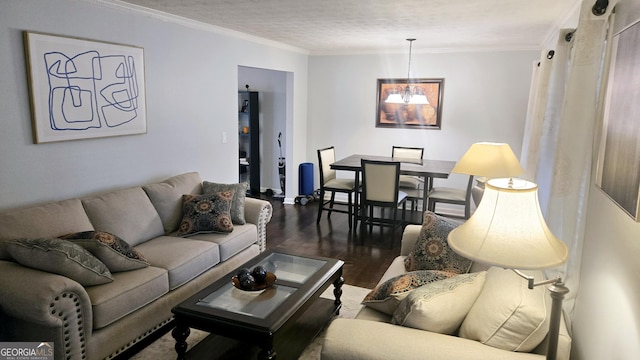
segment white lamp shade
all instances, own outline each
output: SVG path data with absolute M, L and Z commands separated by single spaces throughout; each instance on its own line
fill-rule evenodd
M 565 262 L 568 256 L 567 246 L 554 236 L 546 224 L 539 206 L 536 184 L 520 179 L 499 178 L 488 181 L 481 202 L 472 216 L 464 223 L 450 232 L 448 236 L 448 241 L 451 248 L 464 257 L 487 264 L 505 268 L 526 269 L 541 269 L 555 267 Z M 508 185 L 511 179 L 513 186 Z
M 451 172 L 465 174 L 490 178 L 500 178 L 515 177 L 525 172 L 508 144 L 504 143 L 480 142 L 473 144 L 456 164 Z
M 404 104 L 404 100 L 401 94 L 397 93 L 391 93 L 387 98 L 385 101 L 387 103 Z
M 415 94 L 410 97 L 409 105 L 410 104 L 418 104 L 423 105 L 430 104 L 425 94 Z

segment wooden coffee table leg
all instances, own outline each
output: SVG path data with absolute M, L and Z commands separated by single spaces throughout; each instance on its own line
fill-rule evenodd
M 176 323 L 176 327 L 172 331 L 172 335 L 176 342 L 175 346 L 175 350 L 177 354 L 177 360 L 185 360 L 186 358 L 187 343 L 186 340 L 190 333 L 189 327 L 178 323 Z
M 336 315 L 337 313 L 339 316 L 339 312 L 341 305 L 342 286 L 345 282 L 343 276 L 339 276 L 333 283 L 334 287 L 333 293 L 335 298 L 334 303 L 334 304 L 338 310 L 337 309 Z

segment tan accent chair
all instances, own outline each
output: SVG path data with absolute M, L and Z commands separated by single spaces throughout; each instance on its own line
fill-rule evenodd
M 470 175 L 468 180 L 467 189 L 462 189 L 447 187 L 435 187 L 428 193 L 428 210 L 435 213 L 436 205 L 438 203 L 444 203 L 464 206 L 464 219 L 468 219 L 471 214 L 471 199 L 474 175 Z
M 317 150 L 320 175 L 320 201 L 317 218 L 317 224 L 319 224 L 323 210 L 329 211 L 327 217 L 329 220 L 332 212 L 346 213 L 349 217 L 348 222 L 350 230 L 353 225 L 354 212 L 355 207 L 353 198 L 356 193 L 355 183 L 355 179 L 347 178 L 336 178 L 336 171 L 330 168 L 330 164 L 335 163 L 335 148 L 333 146 Z M 343 204 L 335 203 L 335 193 L 345 193 L 348 197 L 347 209 L 342 208 Z M 329 200 L 325 200 L 325 195 L 326 191 L 331 193 Z
M 396 229 L 399 225 L 403 228 L 405 221 L 407 194 L 399 190 L 400 162 L 392 162 L 368 160 L 362 159 L 361 164 L 363 183 L 361 199 L 361 230 L 368 225 L 369 233 L 371 233 L 373 225 L 377 225 L 381 227 L 381 231 L 384 226 L 392 227 L 391 248 L 395 240 Z M 384 217 L 384 208 L 388 208 L 393 212 L 393 217 Z M 398 221 L 397 217 L 398 207 L 402 204 L 402 220 Z M 379 216 L 374 216 L 374 207 L 380 207 Z
M 409 175 L 402 175 L 401 173 L 399 181 L 399 189 L 407 194 L 407 199 L 411 204 L 411 209 L 416 210 L 418 202 L 423 199 L 424 185 L 424 181 L 421 177 Z M 410 147 L 392 146 L 392 157 L 400 159 L 416 159 L 423 160 L 424 148 L 420 147 Z

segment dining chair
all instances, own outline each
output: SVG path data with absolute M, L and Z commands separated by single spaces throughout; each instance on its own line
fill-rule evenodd
M 468 180 L 467 189 L 462 189 L 447 187 L 434 187 L 428 194 L 428 210 L 435 213 L 436 205 L 438 203 L 444 203 L 464 206 L 464 219 L 468 219 L 471 214 L 471 199 L 474 175 L 470 175 Z
M 361 211 L 361 230 L 367 225 L 371 235 L 373 225 L 378 225 L 381 229 L 386 226 L 392 229 L 391 246 L 392 248 L 395 240 L 396 229 L 399 224 L 402 229 L 405 221 L 407 194 L 399 190 L 400 162 L 379 161 L 362 159 L 361 162 L 362 178 Z M 402 204 L 402 218 L 399 222 L 397 218 L 398 207 Z M 384 217 L 384 209 L 390 209 L 393 215 L 390 217 Z M 379 212 L 374 212 L 374 208 L 379 208 Z
M 329 219 L 332 212 L 345 213 L 349 215 L 348 222 L 350 230 L 352 228 L 355 209 L 353 198 L 356 193 L 355 179 L 347 178 L 337 178 L 336 171 L 330 168 L 330 164 L 335 162 L 335 148 L 332 146 L 317 150 L 320 174 L 320 193 L 319 195 L 320 201 L 317 218 L 317 223 L 319 224 L 323 210 L 329 211 L 327 217 Z M 342 193 L 347 194 L 348 201 L 345 209 L 343 208 L 344 204 L 335 202 L 335 193 Z M 324 199 L 327 192 L 331 194 L 329 200 Z
M 423 199 L 424 185 L 424 181 L 421 177 L 410 175 L 402 175 L 401 173 L 399 181 L 399 189 L 407 194 L 407 199 L 411 204 L 411 209 L 416 211 L 418 202 Z M 423 159 L 424 152 L 424 148 L 420 147 L 412 147 L 392 146 L 392 157 L 395 158 L 418 159 Z

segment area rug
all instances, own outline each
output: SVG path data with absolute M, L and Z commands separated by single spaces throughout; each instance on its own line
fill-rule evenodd
M 135 355 L 130 359 L 141 360 L 173 360 L 177 357 L 174 349 L 175 341 L 169 332 Z M 343 285 L 342 306 L 340 313 L 338 317 L 343 318 L 354 318 L 361 308 L 361 301 L 370 290 L 359 287 L 347 285 Z M 315 360 L 320 359 L 321 346 L 324 338 L 325 328 L 304 351 L 299 358 L 301 360 Z M 204 338 L 210 334 L 196 329 L 192 329 L 188 339 L 188 349 L 190 349 Z M 333 299 L 333 287 L 331 286 L 320 296 L 329 299 Z

